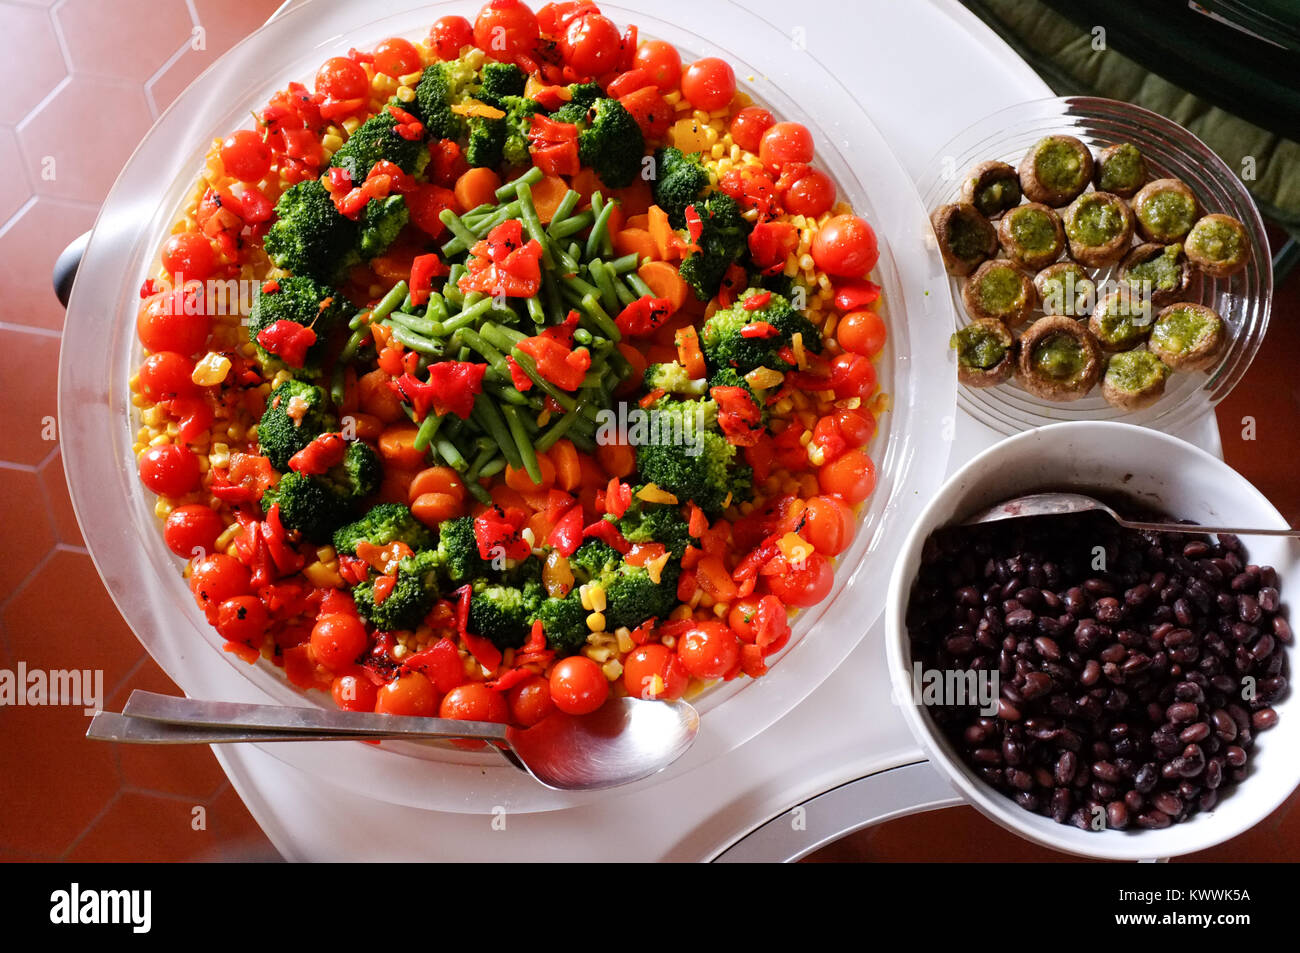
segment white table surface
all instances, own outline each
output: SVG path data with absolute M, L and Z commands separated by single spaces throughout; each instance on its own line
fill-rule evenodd
M 489 815 L 439 813 L 380 802 L 290 766 L 251 744 L 213 749 L 238 792 L 277 849 L 287 860 L 708 860 L 763 823 L 838 785 L 923 758 L 891 700 L 879 622 L 838 670 L 790 714 L 725 757 L 657 785 L 616 792 L 582 808 L 533 814 Z M 974 118 L 1024 100 L 1050 95 L 1047 86 L 988 29 L 954 0 L 808 0 L 794 7 L 780 0 L 748 0 L 743 5 L 784 30 L 804 29 L 808 52 L 833 70 L 855 94 L 914 178 L 936 150 Z M 964 415 L 959 420 L 948 471 L 996 441 L 997 435 Z M 805 824 L 847 831 L 884 810 L 874 803 L 844 804 L 841 798 L 834 818 L 804 818 Z M 188 681 L 213 698 L 239 689 L 240 676 L 230 666 L 208 666 Z M 936 774 L 909 772 L 907 793 L 934 806 L 957 799 Z M 1221 450 L 1214 417 L 1208 413 L 1182 436 L 1218 454 Z M 650 0 L 622 0 L 626 5 L 653 8 Z M 945 64 L 960 65 L 960 81 L 945 71 Z M 339 772 L 348 771 L 346 753 L 340 753 Z

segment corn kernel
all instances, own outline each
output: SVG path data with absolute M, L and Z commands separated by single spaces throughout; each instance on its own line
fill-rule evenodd
M 596 632 L 604 632 L 606 624 L 606 618 L 602 612 L 592 612 L 587 616 L 586 621 L 589 630 Z
M 164 519 L 169 515 L 173 508 L 172 504 L 163 498 L 159 498 L 155 503 L 154 511 L 156 518 Z
M 607 604 L 606 599 L 606 593 L 604 588 L 601 584 L 591 583 L 588 589 L 588 598 L 591 605 L 591 609 L 597 612 L 604 612 Z

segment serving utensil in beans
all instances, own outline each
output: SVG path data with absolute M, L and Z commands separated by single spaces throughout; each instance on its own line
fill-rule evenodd
M 97 712 L 86 735 L 91 739 L 130 743 L 167 744 L 347 740 L 482 740 L 501 753 L 506 760 L 547 787 L 560 790 L 594 790 L 624 785 L 649 776 L 670 765 L 689 749 L 699 731 L 699 713 L 687 702 L 648 701 L 629 698 L 612 699 L 596 712 L 581 717 L 555 713 L 532 728 L 522 729 L 494 723 L 306 708 L 205 701 L 134 690 L 121 713 Z
M 1095 498 L 1083 494 L 1060 492 L 1045 492 L 1018 497 L 1002 502 L 967 519 L 963 525 L 968 525 L 1037 516 L 1063 515 L 1095 511 L 1105 513 L 1119 525 L 1129 529 L 1192 534 L 1224 534 L 1292 537 L 1300 538 L 1300 528 L 1273 529 L 1224 527 L 1185 523 L 1141 521 L 1123 518 L 1111 508 Z

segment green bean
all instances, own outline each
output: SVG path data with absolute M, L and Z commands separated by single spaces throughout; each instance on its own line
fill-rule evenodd
M 345 397 L 345 379 L 344 375 L 346 367 L 345 363 L 340 361 L 336 365 L 333 370 L 331 377 L 330 395 L 336 407 L 342 404 Z
M 513 406 L 507 406 L 502 409 L 511 433 L 514 438 L 525 469 L 533 483 L 540 486 L 542 479 L 539 462 L 532 445 L 532 438 L 524 426 L 519 410 Z
M 574 337 L 575 343 L 586 346 L 592 345 L 595 338 L 587 328 L 577 327 L 574 332 Z
M 605 267 L 611 278 L 611 282 L 620 305 L 620 309 L 629 305 L 636 301 L 638 297 L 633 291 L 629 289 L 623 277 L 619 276 L 608 263 Z
M 413 445 L 417 450 L 426 451 L 446 417 L 430 412 L 420 424 Z
M 542 276 L 542 290 L 546 300 L 546 306 L 550 313 L 557 321 L 561 320 L 565 310 L 563 304 L 559 286 L 551 273 L 544 272 Z
M 408 292 L 408 286 L 406 281 L 400 281 L 386 293 L 372 311 L 372 321 L 377 321 L 382 319 L 397 308 L 402 303 Z
M 520 176 L 504 184 L 497 189 L 495 194 L 498 201 L 503 202 L 514 193 L 520 184 L 531 186 L 536 184 L 542 180 L 543 176 L 542 170 L 534 166 Z
M 623 275 L 636 270 L 639 267 L 640 261 L 639 255 L 634 252 L 614 259 L 606 264 L 611 268 L 619 275 Z
M 552 397 L 565 411 L 571 410 L 578 404 L 572 397 L 561 390 L 539 373 L 532 357 L 516 347 L 511 352 L 511 356 L 530 379 L 546 393 Z
M 440 293 L 432 292 L 426 308 L 426 318 L 435 321 L 444 320 L 450 315 L 444 298 Z
M 588 435 L 584 433 L 580 433 L 576 428 L 570 430 L 568 437 L 578 450 L 588 453 L 594 453 L 597 448 L 595 441 Z
M 399 324 L 388 324 L 394 338 L 407 347 L 417 352 L 440 358 L 445 354 L 445 346 L 442 341 L 431 339 L 417 333 Z
M 595 280 L 601 303 L 606 310 L 619 310 L 619 299 L 613 283 L 613 276 L 608 272 L 603 262 L 598 258 L 594 258 L 588 264 L 589 272 Z
M 550 269 L 555 267 L 556 259 L 554 244 L 551 238 L 544 229 L 537 214 L 529 186 L 521 183 L 517 188 L 519 216 L 525 230 L 532 239 L 537 241 L 542 250 L 542 263 L 545 268 Z
M 556 240 L 564 239 L 581 231 L 592 224 L 594 217 L 590 211 L 584 211 L 563 219 L 553 220 L 548 229 L 548 233 Z
M 385 322 L 391 325 L 399 325 L 418 334 L 431 338 L 438 336 L 439 327 L 437 323 L 429 319 L 399 311 L 394 311 L 388 315 Z
M 349 329 L 354 331 L 367 325 L 370 312 L 366 310 L 363 310 L 358 312 L 349 319 L 348 325 Z
M 513 329 L 508 328 L 486 321 L 480 328 L 480 333 L 488 341 L 503 351 L 508 351 L 526 338 L 527 336 Z
M 508 220 L 517 216 L 520 212 L 520 204 L 517 200 L 500 206 L 492 215 L 486 217 L 471 230 L 480 239 L 484 237 L 496 227 Z
M 339 355 L 339 364 L 345 364 L 351 361 L 365 340 L 370 334 L 370 328 L 368 324 L 364 324 L 352 333 Z
M 488 436 L 476 438 L 475 442 L 478 452 L 465 475 L 466 483 L 471 482 L 476 479 L 481 468 L 500 452 L 494 441 Z
M 584 296 L 589 295 L 598 295 L 600 289 L 575 275 L 566 275 L 561 278 L 561 284 L 578 291 Z
M 535 296 L 524 299 L 528 314 L 533 323 L 539 327 L 545 325 L 546 321 L 546 316 L 544 307 L 539 299 Z
M 449 438 L 439 435 L 435 440 L 434 445 L 438 453 L 444 461 L 458 472 L 462 473 L 468 468 L 469 464 Z
M 481 393 L 476 396 L 473 414 L 486 433 L 495 441 L 511 466 L 518 468 L 522 466 L 522 459 L 499 409 L 494 401 L 486 394 Z
M 505 469 L 507 462 L 506 458 L 502 456 L 498 456 L 491 461 L 482 468 L 479 474 L 480 478 L 485 478 L 493 476 Z
M 612 244 L 608 231 L 608 222 L 617 203 L 610 201 L 599 211 L 586 242 L 584 258 L 590 260 L 606 249 L 612 250 Z
M 494 370 L 508 378 L 509 374 L 509 369 L 503 354 L 487 341 L 477 332 L 466 327 L 458 330 L 453 336 L 453 343 L 461 343 L 471 348 L 483 356 Z
M 521 406 L 532 406 L 527 396 L 520 392 L 509 382 L 493 380 L 490 388 L 496 397 L 507 402 Z
M 555 234 L 552 230 L 554 226 L 568 217 L 573 213 L 581 199 L 580 193 L 573 189 L 569 189 L 559 203 L 552 216 L 552 220 L 546 231 L 554 238 L 564 237 Z
M 467 306 L 460 312 L 441 323 L 441 335 L 450 335 L 476 322 L 492 309 L 493 299 L 489 298 L 484 298 Z
M 534 445 L 537 452 L 544 452 L 548 450 L 571 429 L 574 424 L 582 415 L 581 408 L 576 408 L 561 416 L 551 427 L 536 440 Z
M 450 209 L 443 209 L 439 214 L 440 219 L 452 233 L 454 237 L 442 246 L 444 254 L 450 254 L 467 249 L 475 243 L 477 237 L 454 211 Z M 461 244 L 453 248 L 448 246 L 456 245 L 457 241 Z
M 583 297 L 580 307 L 597 325 L 600 331 L 612 341 L 621 340 L 621 333 L 612 319 L 604 310 L 594 294 L 588 294 Z
M 626 282 L 638 296 L 644 297 L 645 296 L 655 297 L 653 290 L 635 273 L 629 273 L 623 278 Z
M 443 295 L 449 303 L 458 308 L 463 307 L 464 296 L 459 289 L 459 281 L 468 271 L 463 263 L 454 263 L 450 268 L 446 283 L 444 286 Z

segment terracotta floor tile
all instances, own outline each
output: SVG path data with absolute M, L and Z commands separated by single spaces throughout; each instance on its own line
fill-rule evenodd
M 52 431 L 46 429 L 50 419 L 57 418 L 56 376 L 59 346 L 59 338 L 13 329 L 0 329 L 0 380 L 7 382 L 4 391 L 4 425 L 0 427 L 0 461 L 35 466 L 48 456 L 54 448 L 54 443 L 44 437 Z M 22 381 L 21 387 L 9 382 Z
M 6 174 L 0 178 L 0 228 L 2 228 L 30 197 L 31 193 L 18 144 L 16 134 L 11 127 L 0 127 L 0 168 L 6 169 Z
M 55 22 L 61 32 L 70 55 L 72 72 L 112 76 L 142 83 L 153 75 L 191 37 L 192 21 L 184 0 L 145 0 L 141 2 L 90 0 L 67 0 L 54 11 Z
M 170 66 L 148 86 L 148 90 L 159 112 L 165 110 L 190 82 L 205 70 L 232 46 L 264 23 L 280 4 L 278 0 L 220 0 L 210 3 L 205 0 L 196 0 L 194 5 L 198 15 L 198 23 L 203 29 L 204 48 L 200 50 L 189 48 Z
M 61 331 L 65 318 L 64 309 L 55 296 L 52 284 L 53 266 L 60 252 L 74 239 L 93 225 L 97 211 L 94 205 L 39 197 L 6 226 L 0 226 L 0 286 L 5 289 L 4 301 L 0 303 L 0 321 Z
M 114 606 L 87 555 L 57 550 L 20 592 L 15 595 L 0 614 L 12 654 L 32 667 L 51 669 L 85 669 L 104 670 L 104 691 L 111 691 L 145 654 L 143 649 Z
M 38 194 L 96 203 L 101 203 L 125 162 L 153 121 L 140 83 L 76 74 L 51 99 L 17 128 L 29 176 Z M 53 158 L 53 174 L 41 174 Z
M 2 2 L 0 6 L 0 91 L 0 122 L 12 124 L 22 119 L 46 96 L 67 73 L 67 67 L 48 10 Z
M 123 792 L 66 855 L 70 862 L 174 862 L 191 860 L 209 853 L 214 847 L 212 829 L 195 831 L 192 826 L 194 808 L 203 806 L 184 801 L 131 792 Z
M 78 707 L 0 707 L 0 798 L 0 847 L 23 852 L 60 856 L 107 804 L 119 787 L 119 778 L 112 748 L 106 743 L 88 741 L 84 736 L 89 720 Z
M 281 859 L 269 840 L 257 825 L 233 787 L 228 785 L 210 805 L 208 817 L 210 828 L 216 836 L 220 859 L 228 861 L 277 861 Z
M 0 562 L 0 601 L 7 599 L 55 546 L 55 534 L 43 501 L 39 477 L 35 472 L 0 466 L 0 553 L 4 554 Z
M 56 533 L 60 542 L 70 545 L 81 546 L 84 542 L 71 502 L 62 464 L 61 453 L 57 453 L 39 469 L 39 476 Z

